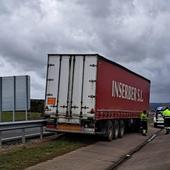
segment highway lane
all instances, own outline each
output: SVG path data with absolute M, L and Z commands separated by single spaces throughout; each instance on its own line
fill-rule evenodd
M 165 135 L 165 131 L 162 131 L 155 139 L 143 147 L 140 151 L 135 153 L 132 157 L 118 167 L 117 170 L 169 170 L 170 168 L 170 133 L 169 135 Z

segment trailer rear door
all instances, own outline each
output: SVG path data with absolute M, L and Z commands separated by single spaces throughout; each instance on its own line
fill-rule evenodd
M 46 87 L 46 105 L 49 109 L 46 109 L 46 113 L 55 114 L 60 117 L 59 121 L 65 121 L 67 117 L 72 119 L 79 118 L 86 118 L 90 116 L 95 116 L 90 112 L 95 109 L 95 105 L 96 81 L 97 56 L 95 55 L 89 56 L 91 55 L 56 55 L 52 54 L 54 55 L 49 55 L 48 60 L 47 76 Z

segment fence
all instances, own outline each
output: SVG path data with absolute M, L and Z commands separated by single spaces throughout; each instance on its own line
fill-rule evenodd
M 5 131 L 10 131 L 14 130 L 21 129 L 22 135 L 22 143 L 25 143 L 26 142 L 26 138 L 25 129 L 31 128 L 40 127 L 40 139 L 44 138 L 43 137 L 43 126 L 45 125 L 46 121 L 47 120 L 33 120 L 31 121 L 22 121 L 10 122 L 6 122 L 0 123 L 0 148 L 2 145 L 2 140 L 3 142 L 2 133 Z

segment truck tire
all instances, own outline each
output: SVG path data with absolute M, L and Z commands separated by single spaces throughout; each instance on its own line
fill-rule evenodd
M 117 139 L 118 138 L 119 130 L 119 122 L 117 120 L 113 120 L 113 139 Z
M 120 120 L 119 123 L 119 128 L 118 137 L 121 138 L 124 136 L 125 129 L 125 125 L 123 120 Z
M 154 123 L 154 127 L 157 128 L 157 123 Z
M 106 123 L 105 132 L 106 130 L 106 138 L 108 141 L 112 141 L 113 137 L 113 126 L 112 121 L 108 120 Z

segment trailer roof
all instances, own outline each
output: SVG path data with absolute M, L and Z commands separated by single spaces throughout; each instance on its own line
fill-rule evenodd
M 79 53 L 81 54 L 76 53 L 78 54 L 71 53 L 69 54 L 48 54 L 48 56 L 54 56 L 58 55 L 65 56 L 71 56 L 69 55 L 76 56 L 96 56 L 112 64 L 116 65 L 121 68 L 137 76 L 142 78 L 143 79 L 144 79 L 150 83 L 150 80 L 144 77 L 139 74 L 136 73 L 121 65 L 117 63 L 102 56 L 103 55 L 96 54 L 92 53 L 94 54 L 83 54 Z

